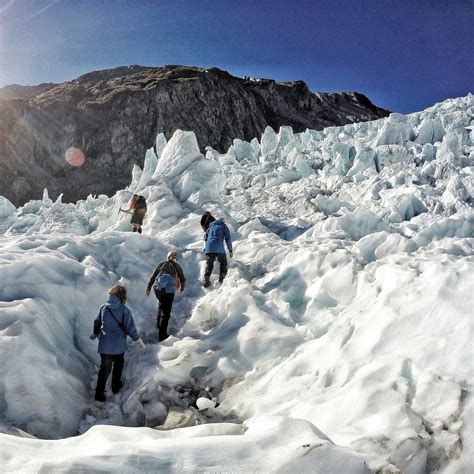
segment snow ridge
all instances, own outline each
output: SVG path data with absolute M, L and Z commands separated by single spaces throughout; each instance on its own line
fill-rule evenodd
M 147 151 L 143 170 L 135 166 L 130 186 L 112 196 L 91 196 L 75 205 L 50 201 L 48 194 L 19 208 L 0 197 L 0 265 L 1 357 L 0 412 L 3 429 L 1 463 L 12 471 L 27 463 L 32 470 L 53 470 L 64 462 L 72 469 L 108 469 L 104 445 L 126 472 L 134 472 L 138 455 L 141 468 L 181 472 L 201 470 L 259 472 L 468 472 L 473 469 L 473 324 L 473 157 L 474 95 L 442 102 L 420 113 L 301 133 L 284 126 L 276 133 L 270 128 L 250 143 L 236 139 L 225 155 L 208 148 L 203 157 L 192 132 L 177 131 L 169 142 L 160 133 L 155 148 Z M 97 370 L 96 346 L 88 338 L 97 308 L 103 302 L 107 289 L 118 281 L 126 285 L 130 295 L 129 305 L 147 346 L 144 351 L 132 345 L 126 355 L 125 389 L 102 405 L 89 402 Z M 145 285 L 156 264 L 171 248 L 177 249 L 189 282 L 186 292 L 175 301 L 169 339 L 158 345 L 154 326 L 155 300 L 144 296 Z M 223 286 L 204 293 L 199 282 L 204 263 L 199 217 L 204 210 L 222 211 L 235 239 L 235 254 Z M 149 206 L 143 235 L 131 234 L 128 216 L 119 213 L 134 191 L 146 196 Z M 83 433 L 80 437 L 56 441 L 58 461 L 43 456 L 45 440 L 24 440 L 19 429 L 40 438 L 56 439 Z M 134 431 L 108 425 L 147 427 Z

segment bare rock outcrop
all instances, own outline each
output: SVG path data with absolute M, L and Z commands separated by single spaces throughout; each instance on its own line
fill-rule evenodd
M 153 146 L 157 133 L 163 132 L 168 139 L 176 129 L 194 130 L 201 148 L 209 145 L 222 152 L 228 148 L 234 138 L 250 140 L 261 135 L 268 124 L 276 130 L 283 125 L 292 126 L 296 132 L 376 119 L 389 115 L 388 111 L 374 106 L 367 97 L 354 92 L 336 93 L 312 93 L 302 81 L 278 83 L 273 80 L 235 77 L 222 70 L 180 66 L 149 67 L 129 66 L 85 74 L 72 81 L 61 84 L 44 84 L 37 86 L 8 86 L 0 90 L 0 193 L 17 205 L 31 199 L 39 199 L 46 186 L 52 199 L 62 192 L 66 201 L 74 201 L 90 194 L 110 194 L 128 184 L 133 164 L 143 164 L 146 149 Z M 81 167 L 71 167 L 64 157 L 69 147 L 79 148 L 87 158 Z

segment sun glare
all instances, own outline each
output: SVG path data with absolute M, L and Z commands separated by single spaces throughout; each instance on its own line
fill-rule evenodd
M 79 167 L 83 165 L 85 161 L 85 156 L 83 152 L 79 149 L 77 148 L 71 147 L 65 152 L 65 156 L 66 160 L 69 164 L 70 165 L 74 167 Z

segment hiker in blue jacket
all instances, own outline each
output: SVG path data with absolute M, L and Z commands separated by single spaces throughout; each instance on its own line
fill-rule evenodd
M 219 217 L 210 224 L 204 236 L 205 242 L 206 266 L 205 269 L 203 286 L 207 287 L 211 286 L 210 277 L 212 273 L 215 259 L 218 259 L 220 265 L 219 282 L 222 283 L 227 273 L 227 260 L 224 245 L 224 240 L 225 242 L 231 259 L 233 254 L 232 243 L 230 232 L 222 217 Z
M 116 285 L 109 290 L 109 296 L 107 302 L 100 308 L 99 313 L 94 323 L 94 331 L 90 338 L 92 339 L 99 338 L 98 351 L 101 357 L 101 363 L 98 375 L 95 397 L 97 401 L 106 401 L 105 390 L 106 382 L 112 370 L 112 392 L 117 393 L 122 387 L 122 383 L 121 379 L 124 362 L 124 354 L 127 349 L 126 337 L 128 335 L 142 347 L 146 347 L 140 338 L 134 323 L 133 317 L 129 309 L 125 304 L 127 297 L 127 290 L 121 285 Z

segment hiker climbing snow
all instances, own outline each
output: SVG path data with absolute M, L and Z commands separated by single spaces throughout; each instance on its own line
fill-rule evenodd
M 232 242 L 230 232 L 222 217 L 218 217 L 215 221 L 211 222 L 204 236 L 205 242 L 205 246 L 206 262 L 203 285 L 205 287 L 210 287 L 211 283 L 210 278 L 213 270 L 214 262 L 217 258 L 220 266 L 219 273 L 219 283 L 222 283 L 227 273 L 228 265 L 224 245 L 224 239 L 231 259 L 233 255 Z
M 98 351 L 101 357 L 101 363 L 98 375 L 95 397 L 95 400 L 102 402 L 106 400 L 105 391 L 106 382 L 112 370 L 112 392 L 117 393 L 122 387 L 122 382 L 121 378 L 124 362 L 124 354 L 127 348 L 126 339 L 128 335 L 142 347 L 146 347 L 140 338 L 135 325 L 131 311 L 125 304 L 127 297 L 127 290 L 121 285 L 116 285 L 109 290 L 109 296 L 107 302 L 100 308 L 99 313 L 94 322 L 94 329 L 90 339 L 94 339 L 99 338 Z
M 167 259 L 158 264 L 149 281 L 146 291 L 146 296 L 149 297 L 152 286 L 159 303 L 157 315 L 157 328 L 159 331 L 159 342 L 165 339 L 169 336 L 167 331 L 176 289 L 181 293 L 184 291 L 186 279 L 182 267 L 176 262 L 177 256 L 177 252 L 171 251 L 167 254 Z
M 145 197 L 137 194 L 133 194 L 129 204 L 129 208 L 127 210 L 119 209 L 123 212 L 130 213 L 132 214 L 131 223 L 133 227 L 132 231 L 135 232 L 142 233 L 142 226 L 145 215 L 147 211 L 147 206 Z

